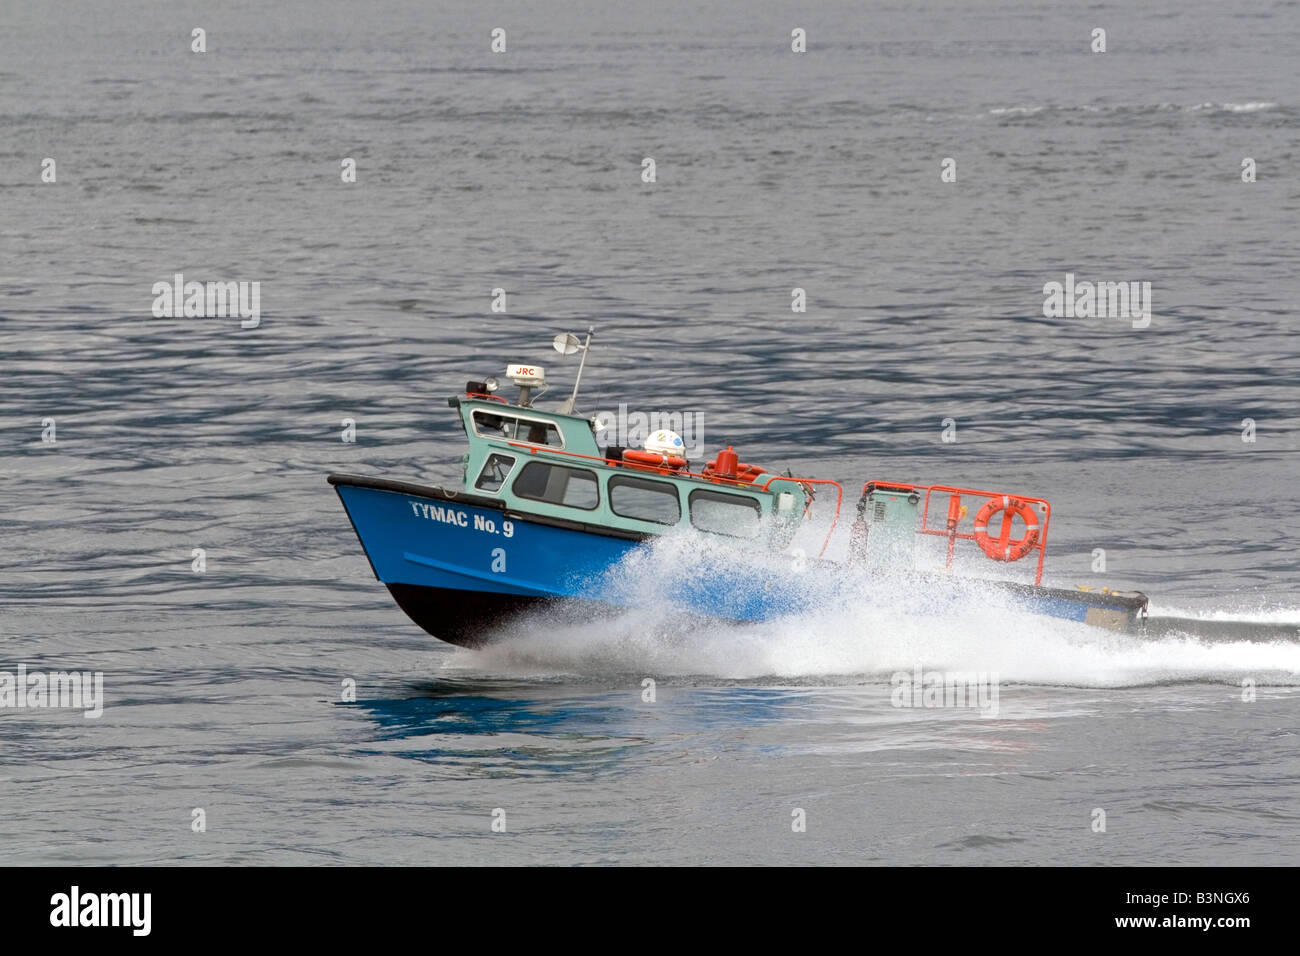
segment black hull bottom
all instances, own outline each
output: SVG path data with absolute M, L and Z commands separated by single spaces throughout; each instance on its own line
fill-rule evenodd
M 445 642 L 466 647 L 476 647 L 488 642 L 493 632 L 517 614 L 547 607 L 555 602 L 545 598 L 472 591 L 465 591 L 404 584 L 387 584 L 388 589 L 398 605 L 408 617 L 432 636 Z
M 409 618 L 432 636 L 447 643 L 470 648 L 479 647 L 496 639 L 510 636 L 506 626 L 515 618 L 527 614 L 529 622 L 533 626 L 581 624 L 625 614 L 628 610 L 607 603 L 573 598 L 558 599 L 450 589 L 404 584 L 388 584 L 388 588 L 395 601 Z

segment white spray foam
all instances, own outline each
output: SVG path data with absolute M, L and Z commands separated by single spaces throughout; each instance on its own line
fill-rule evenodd
M 952 590 L 920 587 L 906 579 L 883 580 L 855 572 L 796 571 L 791 556 L 740 551 L 699 535 L 673 535 L 637 551 L 601 585 L 606 595 L 637 599 L 638 607 L 601 620 L 576 623 L 544 611 L 519 620 L 498 644 L 457 655 L 454 665 L 495 672 L 598 675 L 707 676 L 725 679 L 846 677 L 888 680 L 890 674 L 916 667 L 953 672 L 996 672 L 1001 682 L 1082 687 L 1138 686 L 1181 681 L 1239 683 L 1248 677 L 1261 686 L 1300 686 L 1300 641 L 1212 639 L 1176 634 L 1157 639 L 1106 630 L 1022 611 L 973 581 L 954 580 Z M 675 597 L 683 587 L 723 586 L 755 577 L 775 583 L 796 582 L 808 604 L 797 612 L 760 623 L 738 623 L 698 618 L 682 612 Z

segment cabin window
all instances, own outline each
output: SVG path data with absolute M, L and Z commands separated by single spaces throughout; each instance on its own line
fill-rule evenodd
M 515 458 L 510 456 L 498 454 L 492 454 L 488 458 L 475 484 L 476 489 L 491 493 L 498 492 L 508 476 L 515 463 Z
M 520 471 L 511 486 L 514 494 L 522 498 L 587 510 L 594 510 L 599 505 L 598 481 L 595 473 L 588 470 L 535 461 L 527 463 Z
M 623 517 L 667 525 L 677 524 L 681 518 L 681 508 L 676 486 L 668 482 L 620 476 L 610 477 L 608 484 L 610 508 L 613 513 Z
M 759 532 L 761 509 L 758 501 L 750 497 L 703 490 L 696 490 L 691 493 L 689 501 L 691 522 L 694 527 L 707 532 L 745 538 L 756 537 Z
M 482 410 L 476 410 L 471 414 L 475 432 L 480 437 L 501 439 L 562 448 L 563 444 L 562 437 L 557 426 L 553 422 Z

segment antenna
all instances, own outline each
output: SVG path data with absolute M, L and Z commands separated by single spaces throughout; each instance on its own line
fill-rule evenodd
M 588 328 L 585 342 L 580 342 L 577 336 L 571 333 L 564 333 L 556 335 L 553 341 L 553 347 L 563 355 L 570 355 L 581 350 L 582 356 L 571 396 L 559 409 L 559 414 L 574 414 L 582 374 L 585 366 L 585 362 L 594 332 L 594 325 Z

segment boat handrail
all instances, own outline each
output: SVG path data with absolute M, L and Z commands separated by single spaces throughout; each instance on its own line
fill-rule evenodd
M 569 451 L 549 446 L 516 441 L 507 439 L 507 444 L 515 447 L 528 449 L 532 453 L 540 452 L 580 458 L 613 466 L 630 467 L 634 469 L 655 472 L 670 476 L 698 478 L 714 484 L 727 484 L 740 490 L 754 490 L 766 492 L 766 486 L 756 489 L 752 484 L 735 479 L 722 478 L 714 475 L 706 475 L 673 468 L 648 465 L 630 465 L 625 461 Z
M 819 552 L 818 557 L 823 557 L 828 546 L 840 516 L 843 498 L 843 488 L 839 482 L 828 479 L 797 478 L 790 476 L 775 476 L 763 485 L 761 490 L 768 491 L 771 484 L 777 481 L 786 481 L 804 484 L 826 484 L 833 485 L 837 491 L 837 499 L 836 510 L 822 547 Z
M 1007 497 L 1040 505 L 1043 513 L 1042 527 L 1031 548 L 1038 550 L 1038 559 L 1035 571 L 1035 585 L 1041 584 L 1045 559 L 1046 541 L 1052 505 L 1045 499 L 1019 494 L 1013 495 L 985 490 L 942 485 L 922 485 L 895 481 L 871 480 L 864 483 L 862 492 L 864 496 L 874 488 L 901 490 L 911 492 L 925 492 L 925 500 L 922 513 L 921 528 L 917 529 L 917 534 L 945 537 L 949 539 L 947 566 L 951 567 L 953 555 L 953 543 L 957 540 L 977 540 L 975 533 L 961 533 L 952 528 L 929 527 L 927 522 L 931 495 L 937 493 L 957 496 L 968 495 L 993 499 Z

